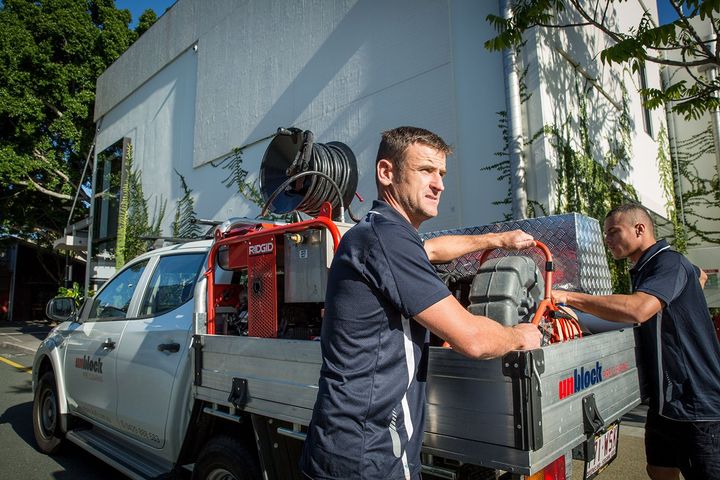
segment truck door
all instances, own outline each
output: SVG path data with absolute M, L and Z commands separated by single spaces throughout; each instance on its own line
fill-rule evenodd
M 163 448 L 167 434 L 166 429 L 169 413 L 187 406 L 187 394 L 190 390 L 191 372 L 188 364 L 194 301 L 192 300 L 195 284 L 207 254 L 202 252 L 161 256 L 155 267 L 142 297 L 137 318 L 128 321 L 117 356 L 118 399 L 117 412 L 120 428 L 127 434 L 155 448 Z M 179 429 L 183 428 L 181 417 L 173 417 L 173 426 Z
M 68 336 L 64 374 L 66 383 L 70 408 L 76 412 L 98 422 L 114 426 L 116 418 L 117 392 L 116 377 L 116 353 L 126 322 L 127 315 L 133 309 L 138 285 L 148 261 L 144 260 L 131 265 L 112 278 L 85 307 L 81 313 L 79 323 L 73 325 L 74 331 Z

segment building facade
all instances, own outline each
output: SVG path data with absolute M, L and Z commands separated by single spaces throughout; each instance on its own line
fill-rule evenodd
M 559 166 L 569 151 L 601 166 L 605 165 L 620 184 L 632 186 L 641 202 L 660 217 L 667 217 L 667 200 L 657 168 L 657 153 L 662 145 L 657 134 L 667 129 L 664 111 L 644 111 L 638 94 L 639 76 L 621 67 L 602 65 L 598 53 L 606 43 L 596 32 L 573 29 L 560 31 L 532 30 L 524 46 L 505 55 L 488 51 L 482 44 L 496 34 L 486 16 L 507 14 L 507 1 L 443 0 L 309 0 L 301 3 L 276 0 L 221 1 L 179 0 L 98 79 L 95 114 L 98 130 L 94 176 L 95 192 L 107 193 L 93 202 L 88 283 L 94 287 L 113 270 L 118 204 L 129 145 L 132 153 L 132 171 L 139 173 L 150 219 L 157 220 L 166 205 L 160 231 L 169 236 L 178 200 L 190 193 L 198 217 L 221 220 L 231 217 L 255 217 L 261 206 L 226 181 L 235 168 L 243 169 L 248 186 L 257 180 L 263 154 L 277 127 L 294 127 L 313 131 L 318 142 L 340 141 L 350 146 L 358 160 L 359 177 L 358 192 L 365 202 L 353 201 L 355 214 L 366 213 L 375 194 L 374 162 L 381 131 L 403 125 L 421 126 L 436 132 L 453 145 L 439 216 L 423 225 L 425 231 L 495 222 L 511 216 L 551 214 L 566 208 L 559 187 Z M 643 12 L 635 4 L 620 3 L 616 21 L 635 25 Z M 650 86 L 660 87 L 660 70 L 648 64 L 643 80 Z

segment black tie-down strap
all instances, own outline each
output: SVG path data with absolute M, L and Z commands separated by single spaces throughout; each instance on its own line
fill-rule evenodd
M 248 397 L 247 390 L 247 379 L 241 378 L 233 378 L 232 385 L 228 401 L 232 403 L 236 408 L 242 408 L 246 405 Z
M 604 422 L 597 408 L 594 395 L 592 393 L 582 398 L 583 424 L 584 430 L 587 440 L 573 449 L 573 458 L 579 460 L 590 461 L 595 458 L 595 435 L 599 433 L 603 428 Z

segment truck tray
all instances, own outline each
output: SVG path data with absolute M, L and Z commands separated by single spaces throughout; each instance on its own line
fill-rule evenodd
M 605 427 L 640 403 L 633 330 L 628 328 L 549 346 L 530 352 L 513 352 L 501 359 L 471 360 L 447 348 L 431 347 L 429 359 L 425 450 L 429 453 L 465 462 L 521 474 L 532 474 L 571 448 L 582 443 L 589 437 L 583 412 L 583 403 L 594 403 Z M 206 335 L 195 335 L 195 393 L 197 398 L 217 405 L 304 425 L 309 423 L 317 392 L 317 383 L 321 362 L 320 343 L 311 341 Z M 240 402 L 233 395 L 233 378 L 247 386 Z

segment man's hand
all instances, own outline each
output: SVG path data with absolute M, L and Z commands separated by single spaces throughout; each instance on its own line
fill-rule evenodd
M 552 290 L 551 296 L 555 303 L 558 304 L 568 304 L 567 294 L 568 292 L 561 290 Z
M 534 238 L 529 234 L 519 229 L 498 234 L 500 241 L 500 247 L 505 249 L 514 250 L 521 250 L 536 246 Z
M 536 325 L 529 323 L 521 323 L 512 327 L 512 328 L 519 342 L 519 350 L 530 350 L 540 348 L 542 338 L 542 334 Z

